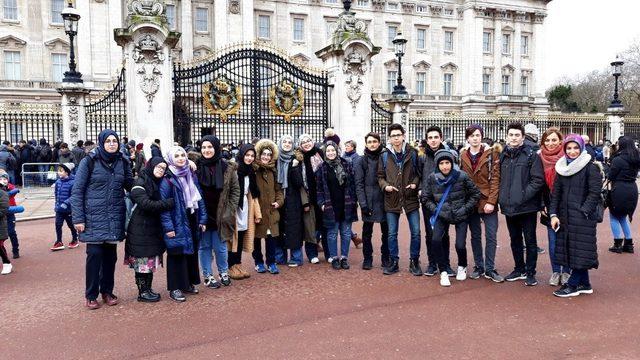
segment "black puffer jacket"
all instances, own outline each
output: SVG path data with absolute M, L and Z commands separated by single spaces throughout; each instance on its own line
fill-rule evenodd
M 542 162 L 538 154 L 526 144 L 517 149 L 511 150 L 506 147 L 501 156 L 500 163 L 500 169 L 501 177 L 499 195 L 499 204 L 502 213 L 507 216 L 512 216 L 529 213 L 536 212 L 542 209 L 542 189 L 545 183 Z
M 439 218 L 451 224 L 456 224 L 466 220 L 471 213 L 475 210 L 481 195 L 480 191 L 468 175 L 464 171 L 460 171 L 458 178 L 452 187 L 447 198 L 444 203 L 439 214 Z M 422 189 L 423 193 L 423 200 L 427 208 L 431 214 L 435 213 L 437 206 L 444 194 L 446 186 L 437 184 L 436 174 L 432 173 L 428 178 Z
M 384 209 L 384 194 L 378 184 L 377 174 L 378 164 L 381 153 L 377 155 L 365 153 L 354 162 L 354 168 L 356 192 L 358 202 L 362 212 L 362 220 L 366 222 L 386 222 L 386 215 Z M 386 151 L 384 148 L 382 151 Z
M 557 215 L 560 221 L 560 227 L 557 233 L 555 252 L 555 257 L 558 264 L 573 269 L 589 269 L 598 267 L 596 228 L 597 224 L 596 220 L 589 219 L 594 212 L 599 199 L 602 182 L 602 177 L 598 166 L 587 160 L 582 164 L 583 168 L 573 175 L 565 176 L 559 172 L 554 183 L 554 188 L 551 198 L 549 213 Z M 556 169 L 563 166 L 562 162 L 566 163 L 565 159 L 560 159 Z M 579 161 L 580 157 L 574 161 Z

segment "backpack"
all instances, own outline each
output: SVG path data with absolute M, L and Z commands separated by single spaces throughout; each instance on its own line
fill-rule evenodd
M 595 160 L 598 161 L 603 162 L 604 160 L 603 152 L 603 148 L 599 147 L 596 147 L 594 150 L 596 155 Z
M 44 146 L 40 146 L 38 150 L 38 156 L 39 160 L 49 161 L 49 149 L 45 144 Z

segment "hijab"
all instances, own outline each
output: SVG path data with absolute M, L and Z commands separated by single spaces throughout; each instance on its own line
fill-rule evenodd
M 336 143 L 330 140 L 326 142 L 325 151 L 325 155 L 324 160 L 335 173 L 339 185 L 342 186 L 346 183 L 347 177 L 344 167 L 343 167 L 341 159 L 339 155 L 339 149 Z M 336 157 L 332 160 L 328 159 L 326 155 L 326 150 L 329 146 L 333 146 L 336 151 Z
M 253 151 L 256 155 L 255 147 L 251 144 L 243 144 L 240 148 L 238 153 L 236 157 L 236 161 L 238 164 L 238 169 L 237 171 L 240 188 L 242 194 L 244 192 L 245 184 L 245 177 L 248 177 L 249 181 L 249 191 L 254 199 L 259 197 L 260 193 L 256 181 L 256 176 L 255 171 L 252 165 L 248 165 L 244 163 L 244 157 L 248 151 Z M 240 196 L 238 208 L 243 209 L 244 200 L 244 196 Z
M 291 163 L 294 157 L 293 142 L 293 137 L 289 135 L 285 135 L 280 138 L 278 145 L 279 154 L 277 162 L 277 182 L 281 185 L 282 189 L 288 188 L 288 170 Z M 292 142 L 292 149 L 286 152 L 282 149 L 283 140 L 287 139 Z
M 116 139 L 118 145 L 120 141 L 118 134 L 114 130 L 108 129 L 103 129 L 98 136 L 98 142 L 96 150 L 98 158 L 108 164 L 114 163 L 121 155 L 119 149 L 112 153 L 107 152 L 105 148 L 105 142 L 109 136 L 113 135 Z
M 144 182 L 144 187 L 148 196 L 153 200 L 160 200 L 159 185 L 163 178 L 156 178 L 154 174 L 154 170 L 156 166 L 162 163 L 166 163 L 162 157 L 156 156 L 150 159 L 142 170 L 140 176 Z
M 214 156 L 208 159 L 203 156 L 202 155 L 198 161 L 198 169 L 197 173 L 200 184 L 205 187 L 214 187 L 217 189 L 222 189 L 224 181 L 224 172 L 222 160 L 222 155 L 220 141 L 218 138 L 212 135 L 206 135 L 201 140 L 202 143 L 206 142 L 210 142 L 214 149 Z
M 188 161 L 182 166 L 176 165 L 174 158 L 175 153 L 184 153 L 186 158 L 186 152 L 181 146 L 173 146 L 167 151 L 165 159 L 168 164 L 171 171 L 176 177 L 182 188 L 183 194 L 183 198 L 186 208 L 190 209 L 192 214 L 198 207 L 198 203 L 202 198 L 199 191 L 194 182 L 192 170 L 190 168 Z

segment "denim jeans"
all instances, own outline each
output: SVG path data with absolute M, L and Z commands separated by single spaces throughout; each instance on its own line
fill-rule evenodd
M 420 219 L 419 210 L 417 209 L 405 214 L 409 223 L 410 235 L 410 259 L 419 259 L 420 247 Z M 387 221 L 389 229 L 389 233 L 388 240 L 390 257 L 395 260 L 399 259 L 398 238 L 398 231 L 400 214 L 398 213 L 387 212 Z
M 571 275 L 568 281 L 568 284 L 574 287 L 575 287 L 579 285 L 590 286 L 590 282 L 588 272 L 588 270 L 583 270 L 573 269 L 571 273 Z
M 72 222 L 72 218 L 71 213 L 62 213 L 56 212 L 55 223 L 56 238 L 56 242 L 62 242 L 62 228 L 65 222 L 70 229 L 72 236 L 72 241 L 77 241 L 77 232 Z
M 372 236 L 374 224 L 373 222 L 364 222 L 363 225 L 362 235 L 363 245 L 363 256 L 365 260 L 372 260 L 373 256 Z M 389 258 L 388 235 L 389 230 L 387 222 L 380 222 L 381 234 L 381 245 L 380 250 L 382 258 Z
M 614 239 L 631 239 L 632 237 L 629 220 L 627 216 L 617 217 L 610 213 L 610 224 Z
M 329 254 L 330 258 L 336 258 L 338 254 L 338 233 L 340 236 L 340 253 L 342 258 L 348 258 L 351 239 L 351 230 L 352 222 L 346 221 L 340 222 L 335 222 L 334 226 L 326 227 L 327 231 L 327 239 Z
M 437 266 L 435 258 L 433 254 L 433 246 L 432 242 L 433 236 L 433 230 L 430 224 L 430 218 L 432 214 L 429 211 L 426 206 L 422 206 L 422 211 L 424 220 L 425 228 L 425 245 L 426 243 L 428 262 L 429 266 Z M 447 266 L 449 268 L 450 260 L 450 238 L 447 232 L 442 239 L 442 246 Z
M 495 269 L 495 259 L 497 244 L 498 216 L 496 211 L 489 214 L 479 213 L 475 210 L 470 216 L 468 220 L 469 227 L 471 234 L 471 243 L 475 266 L 485 270 L 488 272 Z M 482 236 L 482 230 L 481 223 L 484 223 L 485 233 L 485 244 L 484 255 L 483 257 Z
M 432 246 L 433 244 L 433 253 L 438 267 L 440 271 L 446 271 L 449 265 L 446 261 L 443 250 L 442 241 L 444 234 L 447 234 L 449 229 L 450 224 L 439 219 L 438 219 L 435 224 L 433 231 Z M 458 259 L 458 266 L 467 267 L 467 256 L 466 243 L 468 222 L 464 221 L 454 225 L 456 233 L 456 241 L 455 246 Z
M 16 227 L 16 218 L 15 214 L 13 214 L 7 213 L 7 225 L 8 235 L 10 239 L 12 246 L 12 252 L 15 254 L 19 252 L 19 243 L 17 233 L 15 229 Z
M 519 272 L 535 275 L 537 262 L 538 250 L 536 234 L 537 218 L 537 212 L 529 213 L 512 216 L 505 216 L 508 230 L 511 241 L 511 249 L 515 264 L 515 270 Z M 526 261 L 525 263 L 524 249 L 526 243 Z M 524 244 L 523 241 L 523 234 L 524 236 Z
M 549 242 L 549 255 L 553 273 L 569 273 L 570 269 L 560 266 L 557 262 L 555 256 L 555 250 L 557 235 L 555 231 L 551 227 L 547 227 L 548 236 Z
M 265 242 L 265 250 L 266 264 L 268 265 L 275 264 L 276 239 L 270 235 L 267 235 Z M 262 239 L 256 238 L 254 241 L 254 249 L 252 253 L 253 258 L 256 265 L 263 264 L 265 263 L 262 252 Z
M 198 253 L 203 276 L 206 277 L 213 275 L 212 268 L 212 263 L 213 259 L 212 252 L 214 252 L 216 261 L 217 269 L 220 274 L 228 272 L 228 259 L 227 244 L 219 236 L 218 231 L 204 231 L 202 234 L 199 246 Z
M 281 264 L 287 264 L 289 260 L 299 265 L 303 265 L 303 260 L 302 247 L 295 249 L 287 249 L 281 246 L 276 246 L 275 255 L 276 263 Z
M 99 294 L 112 294 L 114 286 L 114 276 L 117 259 L 117 245 L 105 243 L 99 244 L 93 244 L 89 243 L 86 247 L 86 285 L 85 298 L 91 300 L 96 300 Z

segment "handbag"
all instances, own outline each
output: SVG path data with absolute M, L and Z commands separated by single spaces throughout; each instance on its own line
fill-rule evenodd
M 611 196 L 610 181 L 608 180 L 607 179 L 603 185 L 601 192 L 601 196 L 603 200 L 603 205 L 605 209 L 610 207 L 611 205 Z

